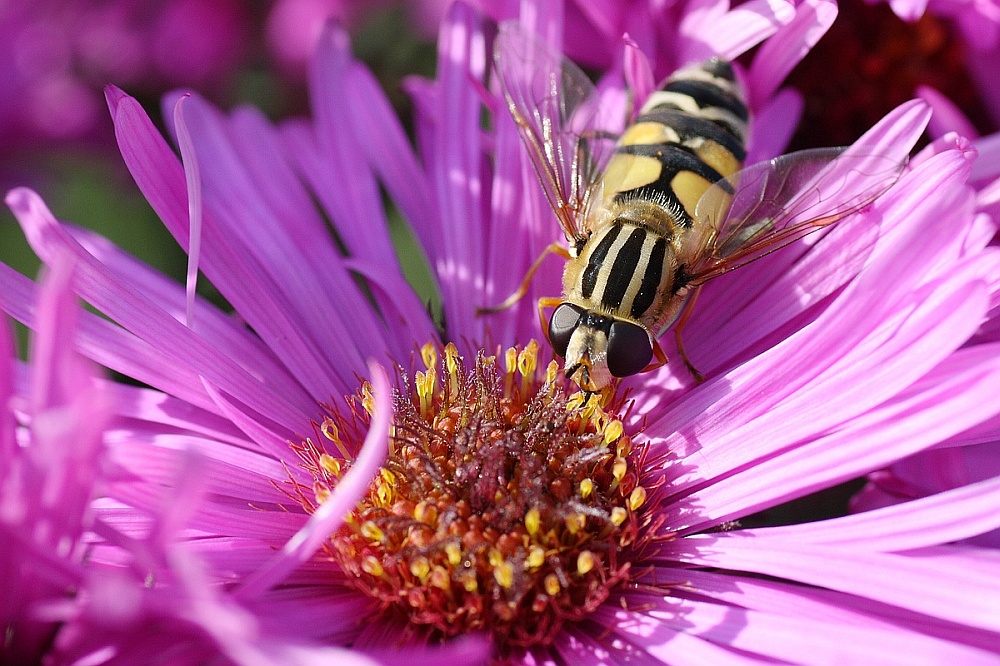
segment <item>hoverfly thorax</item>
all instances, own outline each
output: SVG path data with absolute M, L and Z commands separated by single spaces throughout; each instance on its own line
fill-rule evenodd
M 634 122 L 614 133 L 594 123 L 600 107 L 594 86 L 579 69 L 513 23 L 502 25 L 497 40 L 494 60 L 500 85 L 535 170 L 569 247 L 557 251 L 568 258 L 564 272 L 562 297 L 541 299 L 539 307 L 555 307 L 546 331 L 555 352 L 565 359 L 566 374 L 587 391 L 601 391 L 617 377 L 631 376 L 666 360 L 657 340 L 674 322 L 678 351 L 695 377 L 699 376 L 685 354 L 679 333 L 702 284 L 837 222 L 867 205 L 896 182 L 906 159 L 879 156 L 859 146 L 798 152 L 743 168 L 749 113 L 744 94 L 730 63 L 717 57 L 682 69 L 667 79 L 644 103 Z

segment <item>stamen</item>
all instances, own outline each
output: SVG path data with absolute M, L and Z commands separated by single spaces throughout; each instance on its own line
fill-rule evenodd
M 414 373 L 411 395 L 396 395 L 393 450 L 366 497 L 328 544 L 327 552 L 342 567 L 350 583 L 378 602 L 379 612 L 394 612 L 444 638 L 468 631 L 488 631 L 501 652 L 551 643 L 565 623 L 583 619 L 608 598 L 613 588 L 630 580 L 633 558 L 650 550 L 638 511 L 650 508 L 650 485 L 639 484 L 644 447 L 637 447 L 606 396 L 573 392 L 553 361 L 539 379 L 539 346 L 534 342 L 524 347 L 504 350 L 504 369 L 496 368 L 495 357 L 482 355 L 467 369 L 453 344 L 439 350 L 426 344 L 419 352 L 425 369 Z M 348 464 L 335 454 L 350 448 L 342 440 L 363 429 L 371 391 L 363 387 L 358 397 L 348 401 L 351 420 L 333 415 L 319 428 L 336 451 L 328 454 L 308 440 L 298 447 L 301 458 L 317 480 L 313 498 L 297 491 L 311 510 L 345 472 Z

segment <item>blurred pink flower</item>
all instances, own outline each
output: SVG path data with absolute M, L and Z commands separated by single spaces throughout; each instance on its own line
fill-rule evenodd
M 100 90 L 109 80 L 155 92 L 177 85 L 205 86 L 230 73 L 246 52 L 250 26 L 246 7 L 235 0 L 179 0 L 175 2 L 143 2 L 136 0 L 117 0 L 113 2 L 60 2 L 56 0 L 13 0 L 0 6 L 0 91 L 0 148 L 45 138 L 57 139 L 76 138 L 89 134 L 100 117 Z
M 956 32 L 959 52 L 957 57 L 961 59 L 989 116 L 994 128 L 1000 127 L 1000 84 L 997 80 L 996 72 L 1000 62 L 1000 5 L 993 0 L 883 0 L 899 18 L 914 24 L 927 15 L 945 19 L 943 29 Z M 926 84 L 920 95 L 936 106 L 940 93 Z M 959 87 L 953 85 L 948 92 L 959 92 Z M 970 123 L 964 130 L 975 132 Z M 871 5 L 881 0 L 865 0 Z M 968 95 L 968 91 L 962 91 L 963 97 Z M 953 100 L 960 103 L 966 100 Z M 971 137 L 975 134 L 965 134 Z
M 122 155 L 142 192 L 192 260 L 187 292 L 92 233 L 57 221 L 37 195 L 21 188 L 7 198 L 35 251 L 47 264 L 68 253 L 76 263 L 75 292 L 103 316 L 82 314 L 77 345 L 85 356 L 153 388 L 116 387 L 124 428 L 109 454 L 119 473 L 93 508 L 98 520 L 178 555 L 151 580 L 164 599 L 147 616 L 158 630 L 122 622 L 119 633 L 93 628 L 66 642 L 63 661 L 134 663 L 142 656 L 169 654 L 173 663 L 314 663 L 331 650 L 343 658 L 407 664 L 484 661 L 484 648 L 512 663 L 997 663 L 1000 580 L 992 550 L 948 545 L 1000 527 L 997 479 L 852 516 L 777 527 L 739 529 L 740 518 L 891 465 L 989 421 L 1000 411 L 1000 349 L 995 341 L 969 342 L 998 301 L 1000 254 L 989 245 L 969 181 L 974 155 L 964 143 L 938 143 L 918 153 L 891 191 L 820 238 L 794 245 L 707 285 L 686 331 L 690 356 L 708 379 L 697 386 L 677 362 L 622 383 L 632 407 L 617 414 L 628 439 L 647 452 L 636 475 L 618 480 L 649 489 L 634 504 L 644 548 L 607 551 L 628 560 L 605 600 L 540 643 L 509 644 L 486 622 L 486 643 L 465 635 L 445 642 L 442 653 L 410 651 L 440 637 L 417 617 L 432 610 L 418 587 L 388 607 L 361 594 L 359 577 L 315 550 L 335 548 L 330 538 L 371 478 L 391 493 L 394 475 L 377 471 L 387 447 L 389 391 L 367 360 L 405 365 L 421 344 L 451 340 L 468 359 L 489 344 L 523 347 L 540 335 L 532 298 L 560 293 L 557 265 L 538 272 L 528 299 L 495 317 L 476 317 L 476 308 L 511 293 L 538 252 L 559 235 L 504 104 L 489 89 L 491 23 L 461 3 L 453 7 L 440 29 L 438 78 L 409 82 L 417 113 L 414 150 L 369 71 L 352 59 L 344 33 L 326 32 L 310 72 L 314 118 L 272 126 L 252 108 L 223 114 L 197 96 L 173 100 L 171 129 L 183 157 L 180 161 L 135 100 L 113 87 L 107 92 Z M 733 58 L 765 39 L 745 73 L 754 113 L 750 151 L 758 160 L 782 151 L 797 118 L 796 94 L 779 89 L 783 79 L 836 14 L 832 2 L 772 3 L 690 5 L 673 41 L 659 43 L 656 58 L 613 34 L 603 48 L 621 53 L 599 84 L 609 104 L 624 107 L 624 81 L 648 87 L 660 61 L 680 64 L 711 49 Z M 396 202 L 425 252 L 442 295 L 445 339 L 405 281 L 389 236 L 382 190 Z M 926 104 L 911 102 L 898 107 L 862 138 L 863 150 L 900 159 L 911 150 L 929 120 Z M 363 376 L 375 385 L 356 412 L 373 412 L 365 443 L 320 426 L 328 415 L 351 420 L 339 396 L 356 394 Z M 33 321 L 31 283 L 0 265 L 0 307 L 22 321 Z M 565 34 L 560 11 L 530 3 L 525 25 L 557 41 Z M 424 374 L 396 382 L 397 420 L 435 385 Z M 229 315 L 193 294 L 198 269 L 234 307 Z M 129 550 L 103 537 L 94 545 L 93 561 L 114 565 Z M 309 468 L 310 451 L 333 478 L 353 463 L 331 492 Z M 480 437 L 451 419 L 427 431 Z M 339 555 L 377 578 L 382 563 Z M 504 440 L 500 462 L 518 458 L 517 438 Z M 398 450 L 423 431 L 396 431 L 391 439 Z M 528 386 L 536 372 L 514 355 Z M 415 560 L 404 575 L 428 575 Z M 573 461 L 553 461 L 556 475 Z
M 991 0 L 884 0 L 901 19 L 911 22 L 919 20 L 926 12 L 951 19 L 964 36 L 966 43 L 979 52 L 987 51 L 994 48 L 1000 35 L 1000 6 Z M 880 0 L 867 0 L 872 4 Z
M 90 502 L 97 494 L 107 470 L 103 468 L 103 435 L 110 416 L 110 397 L 72 347 L 77 306 L 69 287 L 70 275 L 67 263 L 57 261 L 41 289 L 28 365 L 17 363 L 9 327 L 0 325 L 0 534 L 4 545 L 0 552 L 0 619 L 9 637 L 0 650 L 4 663 L 37 663 L 50 646 L 60 621 L 59 606 L 70 605 L 74 591 L 84 585 L 83 563 L 87 554 L 86 533 L 92 528 L 93 512 Z
M 327 22 L 337 20 L 347 24 L 353 23 L 363 11 L 379 5 L 388 5 L 390 0 L 276 0 L 268 13 L 265 26 L 265 31 L 268 47 L 277 62 L 289 72 L 299 73 L 305 70 Z

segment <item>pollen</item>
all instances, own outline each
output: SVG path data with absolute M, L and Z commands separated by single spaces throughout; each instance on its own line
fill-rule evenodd
M 629 584 L 637 554 L 649 551 L 647 512 L 656 498 L 656 484 L 640 483 L 645 452 L 623 422 L 621 398 L 578 393 L 554 363 L 539 358 L 540 346 L 535 343 L 479 356 L 468 365 L 453 345 L 422 347 L 418 362 L 424 367 L 403 379 L 395 400 L 390 455 L 364 499 L 327 543 L 325 551 L 343 570 L 349 583 L 375 600 L 378 613 L 394 613 L 421 630 L 444 638 L 470 631 L 487 632 L 501 653 L 551 643 L 567 622 L 581 621 L 606 601 L 616 587 Z M 350 457 L 335 466 L 330 460 L 361 439 L 369 416 L 370 390 L 348 400 L 350 418 L 333 416 L 320 429 L 335 448 L 327 453 L 309 439 L 300 446 L 300 458 L 327 495 L 348 470 Z M 320 498 L 303 493 L 305 507 L 314 509 Z

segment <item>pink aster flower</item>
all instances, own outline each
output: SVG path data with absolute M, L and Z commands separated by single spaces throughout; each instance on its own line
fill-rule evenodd
M 134 100 L 115 88 L 107 91 L 122 154 L 140 189 L 192 259 L 187 291 L 93 234 L 57 221 L 34 193 L 17 189 L 7 198 L 37 254 L 48 264 L 69 252 L 76 264 L 75 292 L 104 316 L 82 315 L 77 346 L 85 355 L 152 388 L 117 387 L 125 429 L 109 454 L 122 473 L 92 508 L 100 520 L 176 554 L 132 569 L 156 571 L 151 588 L 165 595 L 150 623 L 76 633 L 63 661 L 134 663 L 152 652 L 188 662 L 314 663 L 327 654 L 386 662 L 504 660 L 516 663 L 886 663 L 891 662 L 996 663 L 1000 582 L 993 551 L 952 543 L 998 528 L 996 479 L 851 516 L 781 526 L 740 527 L 760 511 L 882 468 L 986 422 L 999 412 L 1000 358 L 994 341 L 968 344 L 996 304 L 1000 257 L 988 244 L 968 181 L 974 154 L 963 144 L 936 144 L 916 155 L 893 189 L 822 237 L 796 244 L 708 285 L 685 332 L 691 358 L 707 378 L 697 386 L 678 362 L 621 383 L 618 399 L 601 406 L 564 386 L 543 342 L 530 299 L 487 319 L 474 311 L 513 290 L 536 255 L 559 234 L 503 105 L 489 87 L 491 23 L 460 3 L 441 25 L 438 79 L 410 83 L 417 109 L 414 150 L 370 73 L 352 59 L 342 32 L 327 32 L 311 70 L 314 117 L 273 127 L 250 108 L 225 115 L 194 95 L 175 102 L 172 127 L 182 161 Z M 750 154 L 766 157 L 781 149 L 793 116 L 775 105 L 781 80 L 824 26 L 823 3 L 802 3 L 775 29 L 745 73 L 755 112 Z M 440 289 L 444 319 L 440 330 L 405 282 L 389 237 L 383 188 L 410 222 Z M 929 120 L 926 105 L 908 102 L 871 129 L 861 141 L 862 150 L 900 158 L 911 150 Z M 610 105 L 623 100 L 622 80 L 649 85 L 650 58 L 614 37 L 623 65 L 600 82 Z M 3 268 L 0 306 L 31 322 L 31 283 Z M 112 567 L 129 561 L 129 549 L 98 533 L 93 558 Z M 216 286 L 235 311 L 228 315 L 194 295 L 197 270 Z M 562 36 L 561 14 L 537 5 L 528 28 Z M 558 294 L 558 267 L 548 266 L 535 277 L 531 296 Z M 393 397 L 367 359 L 399 366 Z M 165 501 L 183 505 L 166 530 L 156 528 Z M 728 57 L 753 44 L 715 43 Z M 411 647 L 429 645 L 445 652 L 411 655 Z
M 69 289 L 68 264 L 57 262 L 43 289 L 37 309 L 29 363 L 24 367 L 13 358 L 12 337 L 8 326 L 1 326 L 2 368 L 0 372 L 0 494 L 0 532 L 4 546 L 0 553 L 0 586 L 4 591 L 0 609 L 0 617 L 9 637 L 0 650 L 0 656 L 11 663 L 35 663 L 49 648 L 58 625 L 53 613 L 61 605 L 68 605 L 74 589 L 84 585 L 83 563 L 86 553 L 86 535 L 94 515 L 90 503 L 97 492 L 97 483 L 102 477 L 102 435 L 110 413 L 108 396 L 73 349 L 74 320 L 77 306 Z

